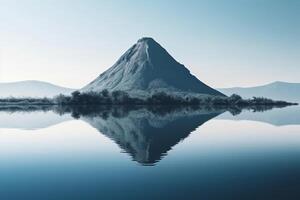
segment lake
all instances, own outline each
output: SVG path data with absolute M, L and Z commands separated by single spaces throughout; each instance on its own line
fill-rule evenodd
M 125 108 L 121 107 L 89 109 L 9 109 L 0 111 L 0 199 L 7 199 L 116 199 L 264 199 L 300 199 L 300 106 L 292 106 L 267 110 L 246 110 L 235 112 L 222 109 L 170 108 Z

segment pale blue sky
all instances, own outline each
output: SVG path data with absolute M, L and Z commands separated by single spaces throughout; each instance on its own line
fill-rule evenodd
M 141 37 L 146 36 L 152 37 L 170 52 L 174 58 L 185 65 L 189 70 L 201 80 L 214 87 L 247 86 L 259 85 L 278 80 L 293 82 L 300 82 L 300 1 L 296 0 L 219 0 L 193 1 L 157 0 L 147 1 L 121 0 L 115 1 L 73 0 L 0 0 L 0 82 L 5 82 L 23 80 L 42 80 L 69 87 L 82 87 L 112 65 L 117 59 L 122 54 Z

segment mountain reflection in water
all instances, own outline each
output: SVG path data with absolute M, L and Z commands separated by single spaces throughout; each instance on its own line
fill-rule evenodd
M 59 120 L 64 121 L 73 118 L 82 120 L 86 122 L 119 145 L 122 150 L 130 155 L 134 161 L 136 161 L 142 165 L 153 165 L 167 155 L 167 152 L 178 143 L 188 137 L 191 132 L 209 120 L 228 110 L 233 116 L 241 114 L 242 110 L 238 108 L 221 108 L 181 106 L 174 107 L 174 106 L 122 106 L 77 106 L 71 107 L 67 106 L 59 107 L 39 107 L 32 106 L 30 107 L 8 107 L 0 109 L 2 111 L 13 113 L 15 114 L 11 116 L 18 116 L 19 113 L 33 112 L 34 117 L 38 111 L 46 112 L 53 111 L 51 115 L 52 119 L 48 121 L 59 124 Z M 250 110 L 260 112 L 273 108 L 271 107 L 257 107 Z M 44 124 L 40 122 L 36 128 L 40 128 L 47 125 L 50 126 L 49 122 Z M 5 124 L 12 124 L 19 121 L 13 118 L 13 122 L 6 121 Z M 26 127 L 33 130 L 36 127 Z M 15 127 L 20 128 L 20 123 Z M 39 116 L 40 120 L 44 118 Z M 0 123 L 1 127 L 5 125 Z
M 190 133 L 207 121 L 215 117 L 221 113 L 220 111 L 202 111 L 194 112 L 180 111 L 159 115 L 152 112 L 146 109 L 139 109 L 131 111 L 125 116 L 120 117 L 112 115 L 112 114 L 104 118 L 97 116 L 83 116 L 81 119 L 87 122 L 94 127 L 100 132 L 113 140 L 126 152 L 131 155 L 132 159 L 143 165 L 152 165 L 160 160 L 171 148 L 184 139 L 189 136 Z
M 61 114 L 67 112 L 71 112 L 73 117 L 78 118 L 86 122 L 111 139 L 118 144 L 120 148 L 131 156 L 133 160 L 143 165 L 153 165 L 164 157 L 171 148 L 184 139 L 189 136 L 190 133 L 207 121 L 217 116 L 226 110 L 218 109 L 216 110 L 193 107 L 123 107 L 118 106 L 116 107 L 92 107 L 63 108 L 64 110 L 55 110 Z

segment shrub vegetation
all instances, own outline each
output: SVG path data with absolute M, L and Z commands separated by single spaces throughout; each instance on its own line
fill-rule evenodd
M 73 92 L 70 96 L 64 95 L 61 94 L 51 99 L 47 98 L 10 98 L 0 99 L 0 105 L 198 105 L 221 106 L 239 106 L 241 107 L 265 105 L 276 105 L 278 106 L 293 105 L 295 104 L 283 101 L 276 101 L 269 99 L 261 97 L 254 97 L 251 99 L 243 99 L 238 95 L 234 94 L 229 97 L 213 96 L 200 97 L 194 96 L 182 96 L 170 94 L 163 92 L 159 92 L 149 95 L 149 97 L 143 98 L 132 97 L 127 93 L 123 91 L 117 91 L 109 92 L 108 90 L 104 90 L 100 92 L 92 92 L 82 93 L 78 91 Z

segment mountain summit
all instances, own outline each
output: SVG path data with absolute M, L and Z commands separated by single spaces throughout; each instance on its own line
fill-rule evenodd
M 182 92 L 197 93 L 213 95 L 224 95 L 203 83 L 190 73 L 188 69 L 183 65 L 179 63 L 161 46 L 152 38 L 145 37 L 138 40 L 138 42 L 125 52 L 113 66 L 103 73 L 93 81 L 80 90 L 83 92 L 94 91 L 98 92 L 106 89 L 110 91 L 117 90 L 125 91 L 130 93 L 162 91 L 169 92 Z

